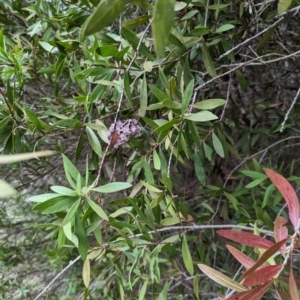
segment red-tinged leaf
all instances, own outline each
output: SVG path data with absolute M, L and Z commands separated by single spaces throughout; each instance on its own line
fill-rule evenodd
M 288 237 L 288 231 L 286 226 L 285 225 L 288 221 L 287 219 L 283 217 L 278 215 L 275 220 L 274 223 L 274 238 L 276 242 L 278 242 Z M 286 252 L 286 244 L 284 243 L 281 248 L 281 252 L 284 253 Z
M 293 272 L 293 260 L 291 259 L 290 269 L 289 282 L 289 291 L 292 300 L 299 300 L 298 292 L 296 283 L 295 278 Z
M 217 233 L 222 236 L 226 238 L 239 243 L 245 245 L 252 247 L 260 248 L 263 249 L 267 249 L 273 246 L 274 244 L 268 240 L 259 236 L 255 235 L 251 233 L 239 231 L 229 230 L 218 230 Z
M 275 253 L 281 248 L 283 244 L 285 244 L 288 239 L 285 239 L 275 244 L 264 252 L 256 263 L 249 269 L 243 274 L 243 277 L 249 276 L 251 274 L 260 266 L 265 262 Z
M 247 269 L 251 268 L 255 263 L 256 262 L 249 257 L 243 253 L 239 250 L 232 246 L 228 245 L 226 245 L 227 248 L 230 252 L 236 259 L 239 263 L 240 263 Z
M 242 292 L 234 295 L 228 298 L 225 299 L 227 300 L 260 300 L 262 297 L 268 290 L 272 283 L 272 281 L 246 292 Z
M 247 291 L 248 289 L 244 286 L 230 278 L 220 272 L 213 269 L 203 264 L 198 264 L 198 266 L 203 273 L 205 274 L 214 281 L 220 284 L 221 285 L 234 290 L 237 291 Z
M 290 183 L 281 175 L 272 170 L 265 168 L 264 167 L 264 171 L 269 178 L 277 188 L 282 195 L 286 202 L 288 207 L 289 213 L 289 217 L 295 229 L 297 226 L 297 224 L 300 216 L 299 211 L 299 200 L 297 196 L 295 191 Z
M 242 283 L 243 285 L 247 286 L 251 286 L 260 285 L 269 281 L 275 276 L 277 275 L 279 271 L 282 267 L 282 264 L 278 265 L 275 265 L 267 266 L 255 271 L 255 272 L 246 278 L 245 279 Z

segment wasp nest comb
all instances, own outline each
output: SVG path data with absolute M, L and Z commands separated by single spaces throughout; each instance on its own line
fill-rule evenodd
M 142 126 L 137 120 L 133 119 L 128 119 L 123 121 L 121 120 L 116 121 L 116 123 L 111 124 L 111 125 L 108 131 L 107 135 L 109 142 L 109 146 L 111 149 L 115 149 L 119 147 L 119 146 L 128 142 L 130 138 L 137 138 L 141 136 L 142 134 Z

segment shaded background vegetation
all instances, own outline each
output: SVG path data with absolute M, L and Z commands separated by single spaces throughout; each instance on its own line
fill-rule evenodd
M 272 1 L 177 1 L 170 38 L 160 58 L 154 50 L 155 35 L 166 26 L 167 18 L 155 19 L 154 3 L 146 1 L 128 1 L 118 18 L 93 35 L 79 39 L 84 23 L 98 5 L 98 1 L 0 1 L 0 21 L 2 25 L 0 36 L 0 147 L 2 154 L 21 153 L 43 150 L 56 150 L 59 155 L 1 166 L 0 176 L 18 190 L 19 197 L 1 200 L 0 299 L 34 299 L 53 278 L 72 260 L 84 254 L 83 246 L 92 251 L 89 293 L 85 289 L 82 279 L 82 260 L 78 260 L 42 295 L 43 299 L 58 299 L 68 295 L 73 299 L 134 299 L 145 291 L 144 299 L 213 299 L 227 292 L 203 275 L 196 267 L 196 263 L 204 263 L 233 277 L 239 266 L 224 248 L 224 241 L 215 235 L 213 229 L 201 229 L 192 225 L 218 225 L 239 224 L 252 226 L 255 222 L 261 229 L 272 230 L 273 221 L 283 205 L 280 198 L 267 181 L 251 177 L 247 170 L 260 172 L 265 165 L 282 173 L 297 184 L 299 180 L 298 140 L 300 75 L 299 26 L 299 0 L 289 6 L 289 1 Z M 110 218 L 107 223 L 88 207 L 82 195 L 77 215 L 86 233 L 84 238 L 77 232 L 73 220 L 70 231 L 87 242 L 78 250 L 65 235 L 62 224 L 71 206 L 45 212 L 53 203 L 39 206 L 27 199 L 31 196 L 58 192 L 50 186 L 64 186 L 71 188 L 65 172 L 69 165 L 59 154 L 64 153 L 90 185 L 97 177 L 101 160 L 105 158 L 98 185 L 102 186 L 110 182 L 129 182 L 133 187 L 114 193 L 91 193 L 91 197 Z M 142 137 L 104 155 L 107 144 L 106 131 L 115 120 L 118 109 L 122 120 L 136 118 L 144 128 Z M 222 99 L 222 104 L 199 109 L 196 104 L 208 99 Z M 217 118 L 202 119 L 196 114 L 201 111 L 213 113 Z M 183 259 L 190 253 L 194 267 L 189 269 Z M 111 1 L 115 7 L 121 7 L 119 1 Z M 275 299 L 271 289 L 268 299 Z M 248 256 L 256 255 L 246 248 Z M 189 102 L 183 110 L 184 98 Z

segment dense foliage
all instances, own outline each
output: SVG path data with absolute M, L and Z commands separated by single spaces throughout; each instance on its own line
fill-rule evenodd
M 283 198 L 262 170 L 267 167 L 281 173 L 295 184 L 300 183 L 297 147 L 299 136 L 298 121 L 300 86 L 299 15 L 300 1 L 234 1 L 114 0 L 30 1 L 0 0 L 0 83 L 0 119 L 1 179 L 2 197 L 12 195 L 17 189 L 18 197 L 3 200 L 1 219 L 3 242 L 0 247 L 2 276 L 1 299 L 28 299 L 70 297 L 61 299 L 216 299 L 219 295 L 233 295 L 202 273 L 196 265 L 206 265 L 232 278 L 240 277 L 242 270 L 214 229 L 238 227 L 273 236 L 274 221 L 279 214 L 285 216 Z M 276 286 L 270 286 L 264 299 L 274 299 L 275 294 L 288 297 L 290 288 L 286 276 L 290 267 L 286 265 Z M 256 260 L 262 253 L 247 246 L 240 247 L 246 255 Z M 70 262 L 67 271 L 51 281 Z M 37 275 L 29 282 L 25 280 L 34 271 Z M 38 265 L 47 265 L 47 274 Z M 294 264 L 299 267 L 299 260 L 295 257 Z M 39 270 L 44 279 L 39 278 Z

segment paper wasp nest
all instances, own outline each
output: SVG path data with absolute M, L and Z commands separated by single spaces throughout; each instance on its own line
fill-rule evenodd
M 128 142 L 131 137 L 136 138 L 141 136 L 142 134 L 142 126 L 137 120 L 133 119 L 123 120 L 119 120 L 115 123 L 111 124 L 107 134 L 111 149 L 115 149 L 119 147 L 121 145 Z

